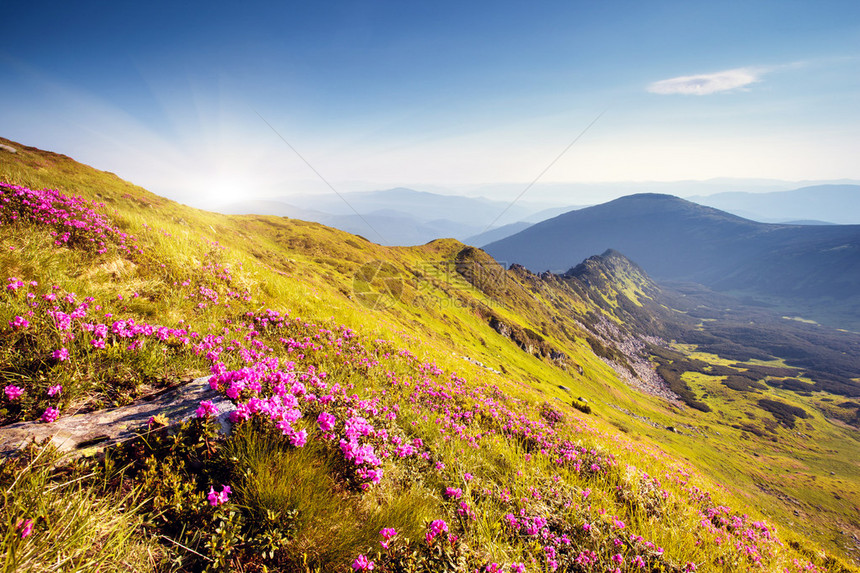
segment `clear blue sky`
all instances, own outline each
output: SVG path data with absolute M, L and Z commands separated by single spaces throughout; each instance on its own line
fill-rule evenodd
M 608 181 L 705 179 L 715 177 L 760 177 L 792 180 L 860 177 L 860 2 L 779 0 L 644 2 L 381 1 L 377 2 L 27 2 L 11 0 L 0 10 L 0 136 L 57 151 L 188 203 L 204 192 L 242 195 L 299 191 L 317 176 L 267 125 L 267 121 L 327 179 L 342 189 L 385 185 L 444 186 L 532 181 L 601 111 L 606 113 L 544 176 L 543 181 Z

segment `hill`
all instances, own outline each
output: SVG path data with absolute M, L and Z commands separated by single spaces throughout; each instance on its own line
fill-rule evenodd
M 98 457 L 59 462 L 48 446 L 34 445 L 0 467 L 5 561 L 10 568 L 41 570 L 62 562 L 79 571 L 175 570 L 320 571 L 383 571 L 662 570 L 671 572 L 762 570 L 857 571 L 845 560 L 854 550 L 860 489 L 853 389 L 826 385 L 825 374 L 853 378 L 857 373 L 816 371 L 797 350 L 818 327 L 792 321 L 778 342 L 747 357 L 709 340 L 689 341 L 725 318 L 679 305 L 697 293 L 668 294 L 625 256 L 609 252 L 564 275 L 530 273 L 522 267 L 504 268 L 483 251 L 447 239 L 412 248 L 389 248 L 319 224 L 269 216 L 225 216 L 184 207 L 63 156 L 0 140 L 17 151 L 0 160 L 3 289 L 0 293 L 0 370 L 3 380 L 0 426 L 41 423 L 153 397 L 193 376 L 211 374 L 210 385 L 235 406 L 231 435 L 217 435 L 211 404 L 201 403 L 197 420 L 180 426 L 159 415 L 138 429 L 141 437 Z M 849 334 L 826 330 L 816 345 L 824 358 L 855 352 Z M 745 339 L 726 333 L 741 348 Z
M 856 287 L 860 282 L 860 226 L 820 226 L 780 225 L 759 223 L 668 195 L 641 194 L 621 198 L 601 205 L 570 212 L 535 225 L 515 235 L 487 245 L 485 250 L 499 260 L 519 263 L 535 271 L 549 269 L 561 271 L 592 255 L 611 248 L 622 252 L 639 264 L 656 279 L 696 282 L 716 290 L 734 292 L 780 310 L 845 328 L 860 330 L 860 298 Z

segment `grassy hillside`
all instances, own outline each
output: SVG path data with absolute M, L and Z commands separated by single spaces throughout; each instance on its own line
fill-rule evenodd
M 368 570 L 383 571 L 806 571 L 851 571 L 836 528 L 856 526 L 858 452 L 850 417 L 838 427 L 790 390 L 767 386 L 740 408 L 727 406 L 737 397 L 703 397 L 719 385 L 705 366 L 677 371 L 681 381 L 711 412 L 696 410 L 668 394 L 663 399 L 636 389 L 650 355 L 669 365 L 696 359 L 718 366 L 720 357 L 696 355 L 693 346 L 654 350 L 637 358 L 628 315 L 658 296 L 657 288 L 633 266 L 599 266 L 586 277 L 535 276 L 521 268 L 503 269 L 483 252 L 447 239 L 412 248 L 387 248 L 317 224 L 276 217 L 224 216 L 184 207 L 62 156 L 0 140 L 19 152 L 0 155 L 0 270 L 0 360 L 2 425 L 22 420 L 42 420 L 124 404 L 193 376 L 212 374 L 211 384 L 237 404 L 232 435 L 219 438 L 204 403 L 198 420 L 178 427 L 156 418 L 140 429 L 141 437 L 102 458 L 55 465 L 51 449 L 36 446 L 5 462 L 0 474 L 5 570 L 164 570 L 327 571 Z M 731 427 L 740 416 L 782 413 L 775 399 L 809 413 L 791 428 L 786 414 L 766 436 Z M 809 505 L 801 525 L 786 496 Z M 842 507 L 823 497 L 838 488 Z M 824 391 L 812 398 L 828 405 Z

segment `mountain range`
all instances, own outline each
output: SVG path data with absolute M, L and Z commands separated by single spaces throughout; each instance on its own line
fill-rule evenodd
M 415 246 L 443 237 L 463 240 L 475 236 L 482 241 L 481 234 L 509 224 L 519 225 L 514 229 L 519 230 L 532 223 L 574 208 L 548 208 L 543 204 L 533 204 L 526 202 L 511 203 L 478 197 L 468 197 L 425 192 L 403 188 L 376 191 L 299 195 L 262 200 L 248 200 L 221 205 L 215 210 L 225 214 L 247 214 L 284 216 L 317 222 L 365 237 L 380 244 L 395 246 Z
M 609 249 L 615 249 L 632 259 L 658 280 L 695 282 L 719 291 L 728 291 L 747 296 L 761 304 L 771 304 L 843 327 L 857 329 L 860 325 L 860 225 L 833 225 L 815 226 L 760 223 L 669 195 L 639 194 L 621 198 L 604 204 L 569 212 L 534 225 L 518 233 L 485 246 L 485 250 L 499 261 L 522 264 L 533 271 L 565 271 L 586 258 Z
M 725 192 L 704 196 L 698 195 L 685 198 L 696 203 L 717 208 L 755 221 L 778 223 L 797 221 L 806 224 L 822 222 L 840 224 L 860 224 L 860 185 L 850 184 L 830 184 L 801 187 L 797 189 L 764 193 L 734 192 Z
M 485 198 L 422 191 L 401 187 L 375 191 L 356 191 L 340 193 L 308 193 L 258 199 L 248 199 L 217 205 L 214 210 L 226 214 L 250 214 L 283 216 L 320 223 L 363 236 L 384 245 L 413 246 L 444 237 L 452 237 L 472 245 L 483 246 L 522 231 L 532 224 L 587 206 L 589 198 L 596 198 L 593 186 L 555 184 L 539 189 L 542 202 L 493 200 Z M 771 182 L 770 187 L 759 181 L 746 181 L 746 187 L 757 192 L 729 191 L 706 195 L 686 196 L 691 191 L 744 188 L 744 181 L 715 180 L 710 182 L 642 183 L 603 184 L 597 187 L 604 194 L 635 194 L 639 191 L 670 190 L 670 194 L 687 197 L 690 201 L 760 222 L 811 225 L 860 223 L 860 185 L 844 183 L 809 186 L 786 190 L 787 182 Z M 493 186 L 472 191 L 510 192 L 510 186 L 497 189 Z

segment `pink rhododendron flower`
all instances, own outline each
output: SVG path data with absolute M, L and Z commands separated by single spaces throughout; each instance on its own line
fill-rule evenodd
M 355 560 L 352 565 L 352 568 L 357 571 L 372 571 L 375 567 L 375 563 L 369 560 L 365 555 L 361 554 Z
M 218 409 L 211 400 L 206 400 L 201 402 L 199 407 L 195 410 L 196 417 L 201 418 L 207 418 L 218 414 Z
M 289 439 L 292 445 L 296 447 L 302 447 L 306 444 L 307 438 L 307 430 L 294 431 L 290 434 Z
M 447 487 L 445 491 L 446 498 L 455 499 L 460 499 L 462 496 L 462 488 L 457 488 Z
M 327 432 L 331 431 L 334 427 L 336 422 L 336 417 L 329 413 L 325 412 L 321 412 L 317 418 L 317 422 L 319 426 L 322 431 Z
M 17 523 L 16 528 L 19 532 L 21 539 L 28 537 L 32 533 L 34 522 L 33 524 L 33 520 L 28 518 L 29 519 L 21 520 Z
M 11 401 L 17 400 L 23 394 L 24 390 L 18 386 L 12 385 L 7 385 L 4 389 L 5 394 L 7 398 Z
M 217 493 L 214 490 L 214 488 L 210 487 L 210 491 L 207 497 L 210 505 L 215 506 L 225 503 L 229 501 L 229 494 L 232 493 L 230 486 L 224 485 L 221 492 Z
M 470 519 L 475 519 L 475 514 L 464 500 L 459 503 L 459 507 L 457 511 L 458 515 Z
M 431 543 L 435 537 L 442 533 L 447 533 L 449 530 L 448 524 L 443 520 L 435 520 L 430 523 L 429 528 L 425 536 L 426 543 Z
M 51 423 L 55 421 L 59 416 L 60 410 L 52 407 L 48 407 L 42 414 L 41 419 L 44 423 Z
M 383 539 L 380 543 L 384 549 L 388 549 L 391 541 L 397 534 L 396 530 L 393 528 L 384 528 L 379 532 Z

